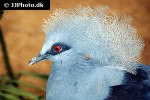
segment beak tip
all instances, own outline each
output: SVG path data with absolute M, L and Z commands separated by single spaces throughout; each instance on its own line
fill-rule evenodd
M 45 56 L 44 56 L 40 54 L 39 53 L 36 57 L 32 58 L 29 62 L 29 66 L 30 66 L 37 63 L 38 62 L 45 59 Z
M 29 67 L 34 64 L 36 63 L 32 60 L 30 60 L 29 63 Z
M 29 63 L 29 67 L 33 64 Z
M 29 61 L 29 68 L 32 64 L 32 61 Z

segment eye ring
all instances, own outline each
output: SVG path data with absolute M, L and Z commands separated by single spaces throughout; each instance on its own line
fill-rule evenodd
M 53 51 L 57 53 L 58 53 L 62 50 L 61 46 L 57 45 L 53 47 Z
M 66 45 L 63 43 L 56 43 L 52 45 L 51 49 L 46 52 L 46 54 L 53 55 L 53 56 L 59 54 L 68 50 L 72 48 L 71 47 L 67 45 Z

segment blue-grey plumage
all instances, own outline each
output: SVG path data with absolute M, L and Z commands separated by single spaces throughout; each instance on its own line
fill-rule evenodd
M 52 70 L 47 82 L 46 91 L 46 99 L 49 100 L 150 100 L 150 69 L 148 66 L 140 64 L 139 62 L 141 51 L 143 50 L 144 44 L 143 40 L 138 36 L 135 28 L 131 24 L 131 18 L 122 14 L 111 12 L 108 11 L 108 7 L 103 6 L 95 8 L 89 6 L 85 7 L 79 6 L 71 10 L 65 10 L 59 9 L 44 22 L 43 29 L 46 34 L 46 39 L 43 47 L 41 51 L 38 56 L 34 58 L 30 61 L 30 65 L 34 64 L 42 60 L 47 59 L 52 61 L 53 65 Z

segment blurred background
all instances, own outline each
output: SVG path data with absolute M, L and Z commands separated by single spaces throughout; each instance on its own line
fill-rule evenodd
M 41 28 L 42 26 L 43 19 L 47 18 L 56 8 L 63 8 L 68 9 L 73 8 L 80 4 L 85 5 L 97 6 L 102 5 L 109 5 L 110 9 L 120 11 L 132 16 L 133 20 L 133 24 L 136 28 L 141 36 L 144 40 L 145 44 L 145 48 L 142 53 L 142 57 L 141 62 L 144 64 L 150 65 L 150 8 L 149 3 L 150 5 L 150 0 L 51 0 L 51 10 L 32 10 L 28 11 L 22 10 L 15 10 L 11 11 L 11 10 L 4 11 L 3 15 L 0 21 L 1 32 L 0 39 L 0 94 L 0 100 L 10 100 L 8 99 L 15 100 L 45 100 L 45 89 L 47 78 L 50 72 L 51 67 L 51 63 L 48 61 L 41 62 L 37 64 L 30 67 L 28 65 L 28 61 L 38 53 L 41 49 L 44 42 L 45 35 Z M 2 15 L 2 10 L 0 12 Z

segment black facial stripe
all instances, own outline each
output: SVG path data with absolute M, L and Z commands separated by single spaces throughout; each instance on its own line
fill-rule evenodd
M 70 49 L 71 47 L 66 45 L 62 43 L 55 43 L 51 48 L 51 50 L 47 51 L 46 54 L 55 55 L 59 54 L 65 51 Z M 61 51 L 60 52 L 56 52 L 54 51 L 54 47 L 57 46 L 57 45 L 61 47 Z

